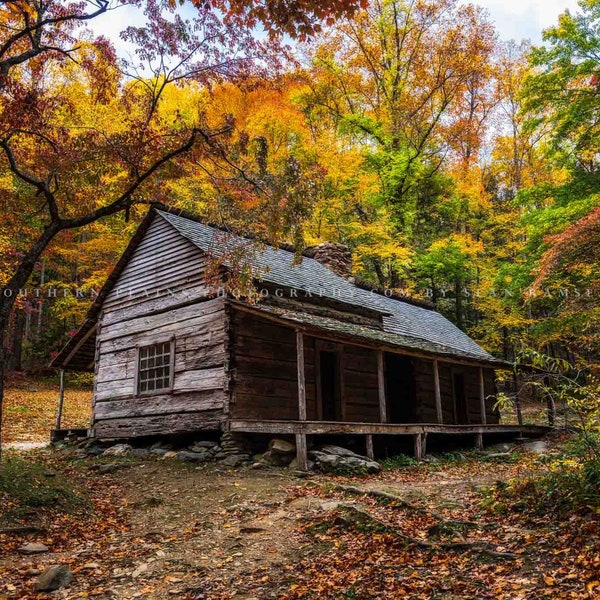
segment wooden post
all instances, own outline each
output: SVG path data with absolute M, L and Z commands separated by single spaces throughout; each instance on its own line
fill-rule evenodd
M 384 356 L 382 350 L 377 350 L 377 364 L 378 380 L 379 402 L 380 422 L 384 423 L 387 422 L 387 414 L 386 397 L 385 386 L 384 363 Z
M 481 422 L 482 425 L 486 425 L 487 423 L 486 405 L 485 390 L 484 379 L 483 368 L 479 366 L 479 378 L 480 400 Z
M 415 459 L 420 460 L 425 457 L 426 453 L 426 445 L 427 433 L 419 433 L 414 435 L 414 451 Z
M 59 399 L 56 416 L 56 424 L 55 429 L 58 430 L 61 428 L 61 424 L 63 408 L 65 387 L 64 380 L 64 369 L 60 369 L 59 376 L 60 376 Z
M 307 421 L 306 397 L 305 374 L 304 347 L 304 341 L 302 332 L 298 330 L 296 333 L 297 351 L 297 367 L 298 389 L 299 419 L 301 421 Z
M 435 397 L 437 420 L 437 424 L 443 424 L 443 417 L 441 395 L 439 376 L 438 360 L 433 360 L 434 383 Z
M 476 450 L 481 451 L 483 450 L 483 434 L 481 433 L 477 433 L 476 435 L 475 442 L 475 446 Z
M 296 457 L 299 470 L 304 471 L 308 471 L 307 441 L 306 434 L 302 433 L 295 435 L 296 445 Z
M 513 367 L 513 380 L 515 391 L 515 406 L 518 425 L 521 426 L 523 425 L 523 421 L 522 410 L 521 404 L 519 396 L 518 379 L 516 367 Z
M 374 459 L 373 439 L 371 434 L 367 434 L 366 437 L 366 456 L 372 460 Z

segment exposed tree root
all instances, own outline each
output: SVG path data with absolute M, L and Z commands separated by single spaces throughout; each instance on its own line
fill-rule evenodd
M 340 491 L 344 493 L 352 495 L 369 496 L 392 504 L 391 508 L 401 508 L 420 513 L 429 516 L 440 522 L 431 529 L 437 528 L 438 531 L 444 528 L 469 528 L 488 529 L 494 527 L 487 524 L 483 524 L 471 521 L 455 520 L 449 520 L 439 513 L 428 508 L 414 504 L 398 496 L 379 490 L 366 490 L 353 486 L 337 484 L 332 488 L 336 491 Z
M 5 534 L 21 534 L 38 533 L 46 531 L 43 527 L 27 525 L 25 526 L 11 526 L 0 528 L 0 535 Z
M 499 559 L 513 560 L 517 558 L 516 554 L 494 551 L 489 543 L 476 541 L 474 542 L 463 541 L 457 542 L 433 542 L 409 536 L 398 529 L 389 525 L 365 511 L 351 505 L 341 505 L 339 508 L 350 517 L 341 519 L 341 520 L 358 527 L 366 527 L 391 533 L 406 543 L 421 548 L 431 550 L 469 551 Z

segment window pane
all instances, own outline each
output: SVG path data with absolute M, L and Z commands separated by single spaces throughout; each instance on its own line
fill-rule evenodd
M 171 342 L 166 342 L 145 347 L 139 349 L 138 382 L 138 392 L 149 392 L 171 388 Z

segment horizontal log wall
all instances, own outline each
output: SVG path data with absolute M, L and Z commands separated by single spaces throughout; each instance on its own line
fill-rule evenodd
M 232 418 L 255 419 L 298 419 L 298 392 L 295 330 L 240 311 L 234 311 L 232 322 L 234 379 L 235 392 L 230 411 Z M 343 372 L 343 398 L 346 421 L 379 422 L 379 405 L 376 351 L 345 344 L 343 348 L 341 361 Z M 317 338 L 305 335 L 304 344 L 307 418 L 311 420 L 317 419 L 315 372 L 315 352 Z
M 235 393 L 231 400 L 230 413 L 233 418 L 265 418 L 298 420 L 298 396 L 296 346 L 296 332 L 291 328 L 285 327 L 240 311 L 234 310 L 232 315 L 230 335 L 232 339 L 231 346 L 233 350 L 231 360 Z M 305 337 L 305 367 L 307 410 L 308 418 L 316 418 L 314 371 L 314 344 L 311 338 Z
M 205 284 L 206 256 L 179 234 L 161 218 L 157 216 L 104 304 L 96 341 L 97 360 L 94 397 L 93 428 L 97 437 L 130 437 L 219 428 L 224 419 L 224 408 L 226 404 L 225 349 L 225 315 L 223 298 L 209 298 L 209 287 Z M 137 348 L 174 339 L 173 391 L 157 394 L 138 394 L 136 388 Z M 139 295 L 141 290 L 155 291 L 168 288 L 172 291 L 160 297 L 153 293 Z
M 464 375 L 468 409 L 469 424 L 481 424 L 479 374 L 478 367 L 471 367 L 443 362 L 439 362 L 439 373 L 443 420 L 444 424 L 455 424 L 453 385 L 453 373 L 459 373 Z M 437 417 L 436 412 L 433 367 L 432 361 L 414 358 L 413 363 L 417 400 L 418 404 L 417 421 L 423 423 L 436 423 Z M 486 409 L 487 423 L 491 424 L 498 423 L 498 414 L 494 409 L 495 397 L 495 389 L 494 385 L 495 375 L 493 369 L 484 368 L 484 383 L 486 399 Z
M 379 396 L 377 362 L 376 350 L 344 344 L 342 362 L 343 366 L 345 415 L 347 421 L 356 422 L 379 422 L 380 418 L 379 411 Z

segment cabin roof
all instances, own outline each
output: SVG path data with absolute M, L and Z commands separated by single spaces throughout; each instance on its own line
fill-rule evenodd
M 297 310 L 291 310 L 268 305 L 250 305 L 239 302 L 233 302 L 247 312 L 288 323 L 296 327 L 300 326 L 310 333 L 321 332 L 348 340 L 354 339 L 363 341 L 370 345 L 374 343 L 379 346 L 390 348 L 396 347 L 406 349 L 408 353 L 423 354 L 450 359 L 455 358 L 473 362 L 489 364 L 500 366 L 500 361 L 493 357 L 484 359 L 479 355 L 464 351 L 458 351 L 454 348 L 412 336 L 408 336 L 355 323 Z
M 249 266 L 255 280 L 290 289 L 320 297 L 381 314 L 383 329 L 376 329 L 304 312 L 299 301 L 297 310 L 286 310 L 260 304 L 258 311 L 269 312 L 278 317 L 291 322 L 352 337 L 441 356 L 464 358 L 473 361 L 505 367 L 506 363 L 494 357 L 446 318 L 432 309 L 414 302 L 387 296 L 375 290 L 364 289 L 337 275 L 313 258 L 299 256 L 292 251 L 258 243 L 191 218 L 163 210 L 153 209 L 139 227 L 91 308 L 83 325 L 52 362 L 52 366 L 76 370 L 91 370 L 92 366 L 87 355 L 94 346 L 96 322 L 104 300 L 113 287 L 147 230 L 151 220 L 157 216 L 166 221 L 199 249 L 213 257 L 217 263 L 232 269 L 237 265 Z M 84 351 L 86 355 L 83 359 L 86 368 L 78 356 Z
M 383 333 L 390 336 L 388 341 L 395 345 L 413 348 L 428 347 L 431 353 L 439 349 L 440 354 L 463 356 L 488 362 L 500 362 L 441 314 L 433 310 L 358 287 L 346 279 L 342 278 L 314 259 L 302 256 L 300 261 L 296 254 L 288 250 L 265 245 L 258 245 L 247 239 L 172 213 L 157 210 L 157 213 L 200 249 L 211 254 L 224 266 L 231 267 L 240 257 L 240 250 L 244 254 L 243 258 L 252 268 L 255 279 L 298 290 L 381 313 L 383 318 Z M 307 323 L 316 316 L 298 312 Z M 329 318 L 340 326 L 344 326 L 340 321 Z

